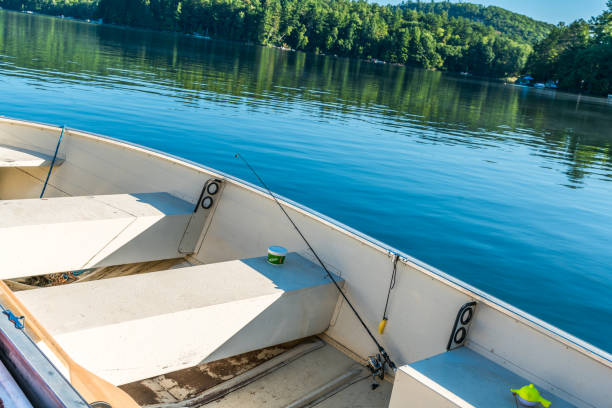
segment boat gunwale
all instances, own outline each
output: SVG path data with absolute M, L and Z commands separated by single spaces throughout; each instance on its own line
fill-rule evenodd
M 511 318 L 518 319 L 528 327 L 581 353 L 588 355 L 608 368 L 612 368 L 612 354 L 607 352 L 556 327 L 514 306 L 430 265 L 345 224 L 297 202 L 273 192 L 275 197 L 294 210 L 304 215 L 309 216 L 342 233 L 348 234 L 362 243 L 386 254 L 390 257 L 397 254 L 400 262 L 429 276 L 487 305 Z M 273 198 L 264 188 L 229 174 L 175 155 L 135 143 L 96 133 L 65 127 L 65 135 L 78 136 L 135 150 L 145 154 L 199 171 L 207 171 L 211 176 L 220 178 L 272 200 Z M 48 124 L 40 122 L 11 118 L 0 114 L 0 123 L 33 127 L 42 130 L 61 130 L 62 126 Z

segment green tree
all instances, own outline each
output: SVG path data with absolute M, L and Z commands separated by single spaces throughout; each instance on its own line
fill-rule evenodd
M 526 66 L 526 72 L 531 72 L 536 79 L 541 81 L 552 80 L 558 81 L 560 88 L 568 90 L 603 95 L 612 93 L 612 0 L 608 0 L 607 9 L 601 15 L 594 18 L 588 23 L 583 20 L 577 20 L 568 26 L 561 24 L 553 29 L 549 35 L 534 46 L 534 51 L 530 57 Z

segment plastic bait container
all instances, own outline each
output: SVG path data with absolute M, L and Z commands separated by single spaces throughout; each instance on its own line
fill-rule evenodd
M 287 249 L 281 246 L 270 246 L 268 249 L 268 262 L 275 265 L 280 265 L 284 263 L 287 253 Z

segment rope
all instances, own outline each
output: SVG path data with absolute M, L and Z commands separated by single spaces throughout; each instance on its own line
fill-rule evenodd
M 397 263 L 399 258 L 399 254 L 394 254 L 393 267 L 390 283 L 387 295 L 384 311 L 383 316 L 383 320 L 388 320 L 388 318 L 387 313 L 389 300 L 392 289 L 394 289 L 396 282 L 397 267 Z
M 54 166 L 62 139 L 65 129 L 65 124 L 62 128 L 56 147 L 55 151 L 49 170 L 45 181 L 39 198 L 43 198 L 52 170 Z
M 385 361 L 391 369 L 395 370 L 396 366 L 385 350 L 374 336 L 355 308 L 342 290 L 333 276 L 303 234 L 278 200 L 263 180 L 251 166 L 242 155 L 236 153 L 235 157 L 240 158 L 255 176 L 273 199 L 290 222 L 315 257 L 337 289 L 369 336 L 375 344 Z

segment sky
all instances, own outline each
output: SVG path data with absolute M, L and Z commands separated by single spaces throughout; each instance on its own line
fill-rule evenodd
M 465 0 L 462 2 L 470 2 L 478 4 L 493 5 L 526 15 L 535 19 L 557 24 L 560 20 L 568 23 L 580 18 L 587 20 L 591 17 L 600 14 L 606 7 L 606 0 L 506 0 Z M 389 3 L 398 4 L 401 0 L 388 0 Z M 378 2 L 383 3 L 383 1 Z

